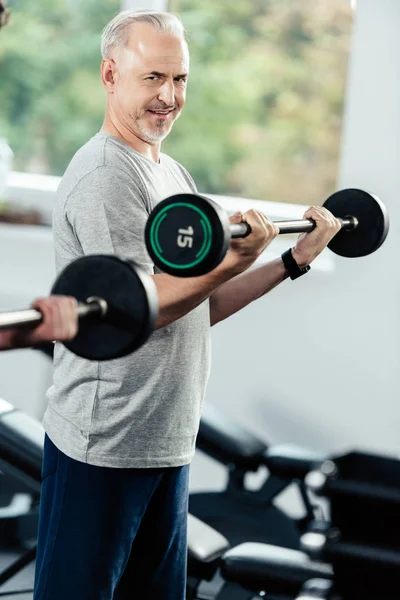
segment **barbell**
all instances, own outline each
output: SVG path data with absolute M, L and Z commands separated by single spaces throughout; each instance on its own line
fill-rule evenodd
M 77 335 L 71 340 L 62 342 L 68 349 L 80 357 L 93 360 L 108 360 L 122 357 L 138 349 L 150 336 L 158 316 L 158 298 L 156 288 L 151 276 L 146 273 L 133 261 L 121 259 L 113 255 L 90 255 L 78 259 L 68 265 L 58 276 L 51 290 L 51 294 L 74 296 L 78 301 L 78 310 L 79 326 Z M 0 313 L 0 329 L 35 327 L 42 322 L 43 316 L 40 311 L 33 309 Z
M 148 218 L 145 230 L 146 247 L 154 263 L 165 272 L 180 277 L 190 277 L 202 275 L 214 269 L 223 259 L 229 247 L 231 239 L 247 236 L 251 230 L 247 223 L 231 224 L 227 212 L 214 201 L 204 196 L 191 194 L 177 194 L 158 203 Z M 356 257 L 365 256 L 377 250 L 385 240 L 389 229 L 389 220 L 386 208 L 377 196 L 358 189 L 345 189 L 332 194 L 322 205 L 340 220 L 341 228 L 327 246 L 334 252 L 345 257 Z M 276 221 L 280 234 L 310 232 L 315 226 L 315 221 L 308 219 Z

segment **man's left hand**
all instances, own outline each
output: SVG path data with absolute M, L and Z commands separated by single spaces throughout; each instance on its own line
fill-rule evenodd
M 315 228 L 309 232 L 300 234 L 296 244 L 292 251 L 292 255 L 298 265 L 303 268 L 308 265 L 322 252 L 333 237 L 338 233 L 341 228 L 340 223 L 337 218 L 333 216 L 331 212 L 320 206 L 311 206 L 305 213 L 303 219 L 312 219 L 316 224 Z

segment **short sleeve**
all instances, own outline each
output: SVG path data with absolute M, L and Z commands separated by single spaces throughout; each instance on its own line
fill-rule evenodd
M 144 195 L 137 184 L 134 177 L 122 169 L 105 165 L 98 167 L 93 171 L 89 173 L 77 184 L 69 195 L 66 202 L 66 217 L 82 250 L 83 254 L 114 254 L 123 258 L 132 259 L 142 267 L 148 273 L 153 273 L 154 266 L 147 252 L 144 240 L 144 230 L 149 215 Z

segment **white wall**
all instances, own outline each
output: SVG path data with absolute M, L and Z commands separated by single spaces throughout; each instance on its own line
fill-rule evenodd
M 308 275 L 294 282 L 289 281 L 213 330 L 213 365 L 206 401 L 217 404 L 272 442 L 290 441 L 329 451 L 358 446 L 393 452 L 400 449 L 398 385 L 399 332 L 398 253 L 400 210 L 397 200 L 400 181 L 400 135 L 398 64 L 400 53 L 400 3 L 396 0 L 362 0 L 358 4 L 352 59 L 350 68 L 346 119 L 343 137 L 343 149 L 338 188 L 349 186 L 366 188 L 380 195 L 387 205 L 391 216 L 391 230 L 385 245 L 372 256 L 353 260 L 336 257 L 327 250 Z M 2 226 L 0 230 L 0 272 L 1 282 L 0 308 L 27 304 L 35 295 L 48 292 L 54 277 L 50 230 L 45 228 L 19 228 Z M 44 408 L 43 392 L 49 381 L 50 369 L 45 360 L 31 350 L 0 354 L 0 395 L 38 416 Z M 218 485 L 220 472 L 199 456 L 193 463 L 192 478 L 194 487 Z M 267 204 L 266 210 L 273 218 L 297 216 L 301 208 Z M 289 244 L 282 235 L 262 260 L 279 255 Z

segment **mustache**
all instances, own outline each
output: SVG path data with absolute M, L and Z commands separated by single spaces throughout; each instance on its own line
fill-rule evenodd
M 158 106 L 156 107 L 148 107 L 147 110 L 154 111 L 163 111 L 174 110 L 178 108 L 177 106 L 170 106 L 172 107 L 164 106 Z

